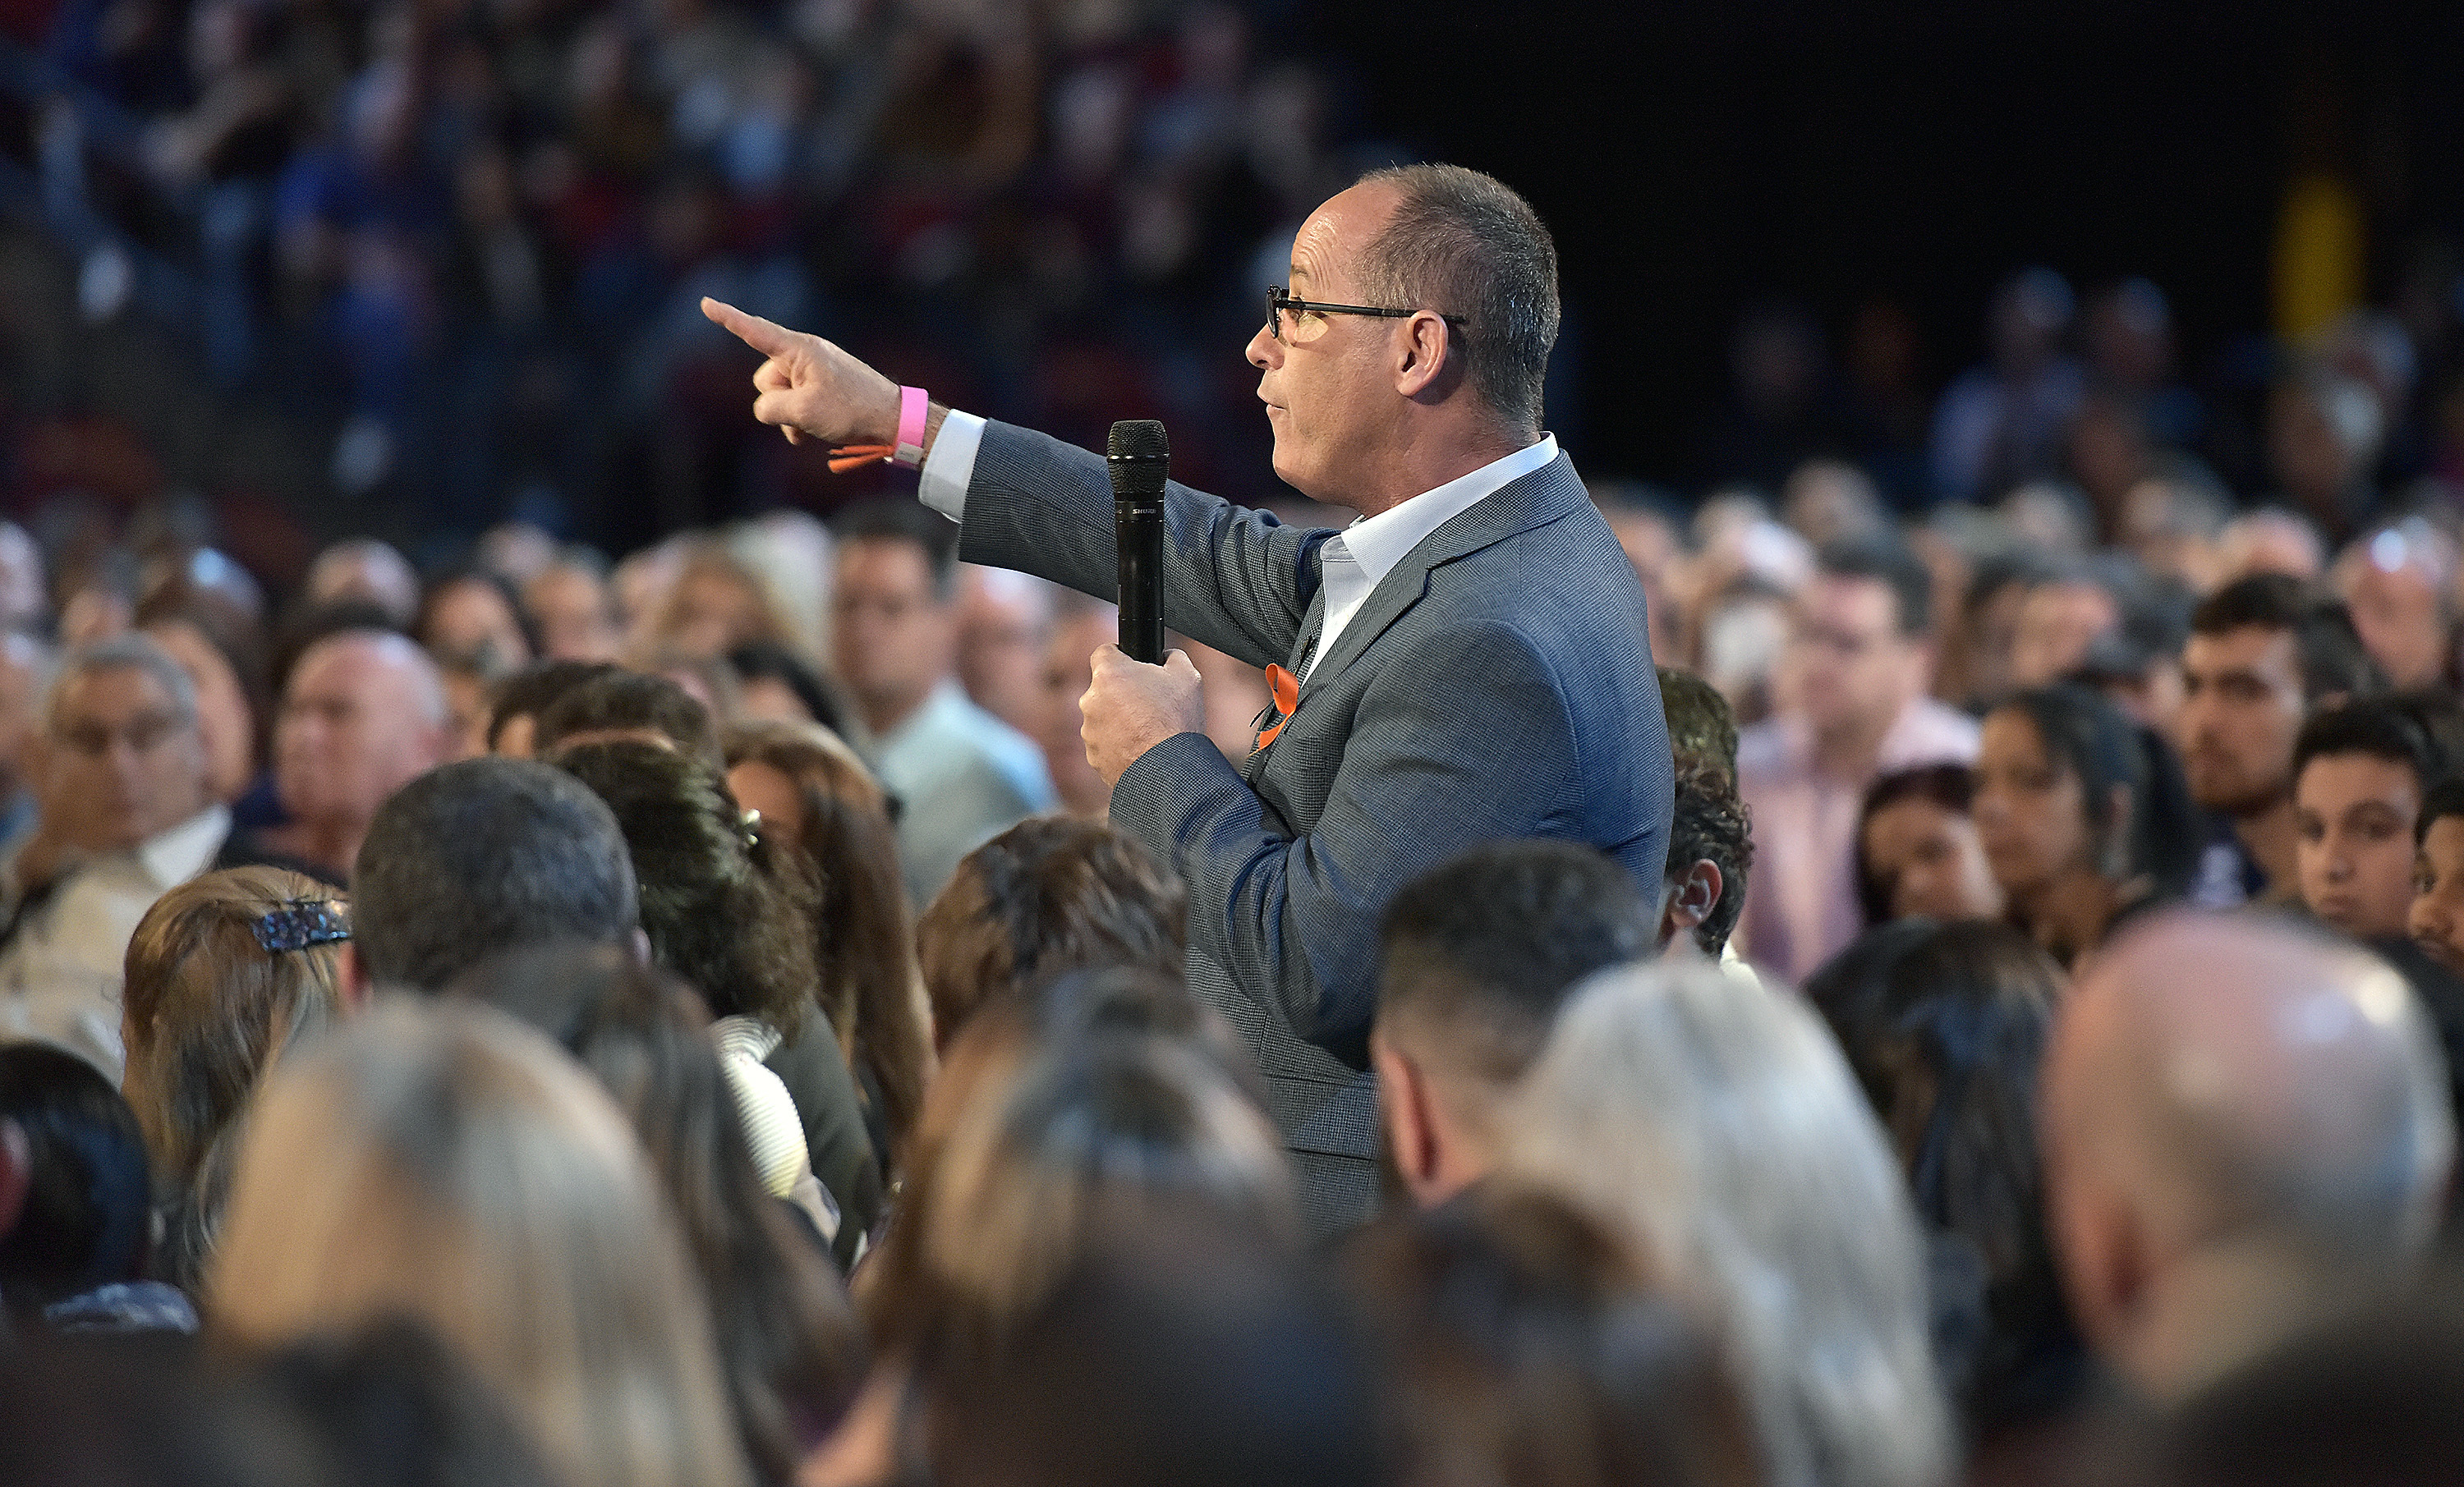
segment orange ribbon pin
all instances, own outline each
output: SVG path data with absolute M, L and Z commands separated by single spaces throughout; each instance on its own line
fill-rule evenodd
M 1276 723 L 1259 733 L 1253 751 L 1262 750 L 1273 741 L 1289 720 L 1297 706 L 1299 680 L 1295 674 L 1279 665 L 1270 664 L 1265 671 L 1274 709 L 1278 715 Z

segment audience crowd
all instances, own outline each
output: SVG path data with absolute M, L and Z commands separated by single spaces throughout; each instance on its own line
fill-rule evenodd
M 2348 317 L 2281 361 L 2255 427 L 2175 373 L 2163 295 L 2135 280 L 2088 300 L 2038 269 L 1996 295 L 1989 358 L 1925 408 L 1830 380 L 1801 317 L 1749 317 L 1703 500 L 1595 486 L 1646 588 L 1677 784 L 1667 863 L 1653 882 L 1562 841 L 1487 843 L 1411 883 L 1383 912 L 1374 1034 L 1387 1212 L 1359 1232 L 1314 1233 L 1250 1045 L 1186 984 L 1188 891 L 1108 815 L 1077 730 L 1105 605 L 955 560 L 953 527 L 902 493 L 715 525 L 759 478 L 708 468 L 744 441 L 740 367 L 682 312 L 703 293 L 900 346 L 957 397 L 1090 441 L 1100 417 L 1185 409 L 1198 469 L 1249 436 L 1207 423 L 1223 287 L 1333 172 L 1322 80 L 1255 53 L 1247 11 L 1007 6 L 302 7 L 70 0 L 50 24 L 60 65 L 145 125 L 145 182 L 196 208 L 216 369 L 236 382 L 328 367 L 366 476 L 436 492 L 444 523 L 485 528 L 507 481 L 582 488 L 567 459 L 633 466 L 660 527 L 618 563 L 527 522 L 495 524 L 446 567 L 368 537 L 332 543 L 275 594 L 187 523 L 0 531 L 0 1474 L 42 1483 L 865 1487 L 897 1484 L 1946 1487 L 1954 1482 L 2416 1482 L 2444 1476 L 2464 1355 L 2454 1171 L 2464 1058 L 2464 445 L 2453 310 Z M 1244 759 L 1265 681 L 1196 644 L 1213 743 Z M 562 380 L 587 359 L 620 393 L 578 421 Z M 1088 338 L 1076 361 L 1019 354 L 1060 323 Z M 1164 310 L 1181 339 L 1105 349 Z M 1004 335 L 958 333 L 957 302 L 997 308 Z

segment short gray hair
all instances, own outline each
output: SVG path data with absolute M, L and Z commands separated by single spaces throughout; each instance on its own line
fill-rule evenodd
M 194 684 L 186 669 L 157 643 L 142 633 L 130 633 L 87 645 L 72 652 L 60 665 L 46 695 L 45 715 L 47 733 L 58 729 L 58 709 L 69 689 L 87 675 L 117 669 L 138 669 L 150 673 L 171 701 L 177 720 L 186 727 L 197 722 L 198 707 Z
M 1391 185 L 1401 196 L 1386 228 L 1364 251 L 1358 272 L 1373 302 L 1405 308 L 1429 308 L 1449 316 L 1449 352 L 1463 357 L 1467 386 L 1513 428 L 1535 432 L 1540 428 L 1547 364 L 1560 320 L 1556 253 L 1551 234 L 1527 201 L 1498 180 L 1463 166 L 1424 164 L 1383 168 L 1364 176 L 1362 183 Z
M 1615 1226 L 1708 1303 L 1731 1342 L 1776 1487 L 1932 1487 L 1948 1474 L 1950 1423 L 1929 1343 L 1925 1238 L 1889 1144 L 1826 1028 L 1793 993 L 1735 981 L 1714 966 L 1646 963 L 1601 973 L 1570 1002 L 1523 1090 L 1510 1124 L 1506 1170 L 1568 1195 Z

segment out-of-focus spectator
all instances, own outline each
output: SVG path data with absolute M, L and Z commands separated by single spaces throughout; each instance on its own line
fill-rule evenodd
M 1004 993 L 1025 990 L 1067 971 L 1131 965 L 1177 979 L 1185 971 L 1187 899 L 1185 886 L 1133 840 L 1101 823 L 1058 817 L 1023 820 L 968 854 L 917 925 L 918 957 L 932 1008 L 935 1041 L 945 1053 L 977 1011 Z
M 2433 1033 L 2402 978 L 2372 955 L 2263 919 L 2185 914 L 2155 921 L 2103 953 L 2062 1004 L 2043 1082 L 2047 1206 L 2073 1311 L 2089 1344 L 2135 1389 L 2158 1402 L 2176 1402 L 2423 1261 L 2441 1213 L 2455 1138 Z
M 671 656 L 696 660 L 720 656 L 752 642 L 794 643 L 794 632 L 760 577 L 718 542 L 707 539 L 685 544 L 680 565 L 645 630 L 636 637 L 631 647 L 637 663 Z
M 417 618 L 422 592 L 415 569 L 392 545 L 371 538 L 355 538 L 336 543 L 319 553 L 308 571 L 303 589 L 304 601 L 312 606 L 354 600 L 371 603 L 384 610 L 392 625 L 407 632 Z
M 550 659 L 502 680 L 495 689 L 486 740 L 489 752 L 513 757 L 531 757 L 536 752 L 536 733 L 539 715 L 561 695 L 587 681 L 621 670 L 613 663 Z
M 448 658 L 438 664 L 438 679 L 445 697 L 451 744 L 437 762 L 448 762 L 488 754 L 488 733 L 493 715 L 493 697 L 495 685 L 509 675 L 475 658 Z
M 2416 859 L 2413 901 L 2409 910 L 2408 929 L 2416 946 L 2452 974 L 2464 978 L 2464 779 L 2449 778 L 2431 787 L 2424 796 L 2415 825 Z
M 446 693 L 436 666 L 404 634 L 346 630 L 309 646 L 293 668 L 275 732 L 275 788 L 291 820 L 263 833 L 266 844 L 314 866 L 332 881 L 346 880 L 376 809 L 402 784 L 450 757 L 455 742 Z
M 426 588 L 411 634 L 438 662 L 472 661 L 501 674 L 531 665 L 539 647 L 512 583 L 487 570 L 470 569 L 440 578 Z
M 2058 568 L 2031 585 L 2019 606 L 2011 653 L 2009 683 L 2022 689 L 2045 686 L 2066 678 L 2079 667 L 2094 643 L 2118 627 L 2123 615 L 2120 600 L 2100 574 L 2083 562 Z
M 1954 620 L 1944 627 L 1939 692 L 1947 700 L 1979 709 L 1998 699 L 2013 686 L 2012 667 L 2020 612 L 2034 587 L 2052 573 L 2056 565 L 2045 556 L 2011 552 L 1981 558 L 1971 572 Z
M 724 660 L 739 681 L 737 720 L 815 724 L 839 734 L 847 724 L 843 714 L 820 674 L 795 652 L 778 643 L 755 642 L 732 650 Z
M 2305 580 L 2318 579 L 2326 568 L 2325 545 L 2314 521 L 2279 507 L 2262 509 L 2228 522 L 2219 540 L 2216 577 L 2219 584 L 2260 574 L 2279 574 Z
M 589 672 L 560 690 L 536 715 L 530 742 L 535 754 L 542 757 L 566 745 L 619 738 L 652 743 L 680 750 L 718 769 L 724 763 L 713 711 L 671 679 L 610 667 Z
M 833 600 L 838 672 L 855 703 L 859 748 L 868 750 L 885 786 L 902 800 L 898 839 L 912 904 L 932 903 L 966 853 L 994 832 L 1055 802 L 1041 753 L 1024 735 L 968 700 L 956 676 L 957 610 L 952 523 L 913 501 L 892 500 L 858 509 L 842 516 Z
M 1679 1288 L 1700 1297 L 1721 1320 L 1722 1340 L 1740 1374 L 1771 1478 L 1903 1487 L 1940 1481 L 1952 1459 L 1948 1414 L 1928 1340 L 1925 1242 L 1888 1140 L 1859 1093 L 1830 1032 L 1793 993 L 1745 985 L 1705 966 L 1662 962 L 1596 976 L 1565 1009 L 1518 1102 L 1502 1171 L 1565 1193 L 1607 1221 Z
M 343 1009 L 340 945 L 349 937 L 348 909 L 335 890 L 302 875 L 261 866 L 211 872 L 164 894 L 141 920 L 129 943 L 122 1002 L 127 1064 L 122 1085 L 151 1154 L 159 1231 L 153 1274 L 193 1294 L 199 1290 L 216 1239 L 235 1152 L 237 1121 L 263 1076 L 298 1041 L 303 1043 L 338 1018 Z
M 2207 843 L 2192 898 L 2201 906 L 2221 908 L 2253 901 L 2287 902 L 2299 892 L 2292 753 L 2301 723 L 2310 711 L 2337 700 L 2372 694 L 2385 685 L 2342 606 L 2325 601 L 2303 581 L 2283 575 L 2262 574 L 2234 581 L 2211 595 L 2194 610 L 2183 659 L 2185 696 L 2176 733 L 2185 774 L 2196 805 L 2223 820 Z
M 24 528 L 12 521 L 0 521 L 0 625 L 13 631 L 39 630 L 52 612 L 42 552 Z
M 2130 402 L 2156 445 L 2175 449 L 2193 448 L 2204 431 L 2205 414 L 2197 395 L 2176 382 L 2172 313 L 2167 298 L 2157 285 L 2144 277 L 2128 277 L 2091 296 L 2082 327 L 2086 369 L 2093 385 Z
M 65 1332 L 193 1331 L 196 1314 L 176 1291 L 142 1279 L 150 1245 L 151 1198 L 145 1144 L 127 1104 L 98 1070 L 67 1051 L 36 1043 L 0 1047 L 0 1120 L 22 1138 L 29 1175 L 25 1201 L 14 1225 L 0 1235 L 0 1302 L 18 1325 Z
M 0 855 L 10 852 L 37 828 L 39 806 L 37 791 L 43 768 L 44 708 L 58 659 L 53 648 L 34 637 L 12 631 L 0 635 Z
M 275 718 L 262 629 L 228 605 L 199 597 L 184 601 L 168 591 L 140 606 L 135 618 L 138 626 L 187 670 L 197 696 L 200 732 L 209 760 L 209 790 L 214 798 L 230 804 L 271 788 L 263 760 Z
M 1507 1190 L 1375 1229 L 1345 1257 L 1384 1346 L 1397 1479 L 1426 1482 L 1525 1481 L 1588 1487 L 1646 1480 L 1696 1487 L 1753 1487 L 1768 1480 L 1749 1412 L 1722 1350 L 1624 1243 L 1595 1220 L 1551 1194 Z
M 958 604 L 957 673 L 971 701 L 1022 733 L 1033 734 L 1040 714 L 1041 664 L 1054 618 L 1053 585 L 1028 575 L 969 563 L 957 564 Z
M 1674 761 L 1681 769 L 1691 765 L 1724 774 L 1734 779 L 1741 738 L 1735 717 L 1726 699 L 1701 676 L 1662 665 L 1656 667 Z
M 1987 715 L 1976 769 L 1975 820 L 1980 841 L 2013 919 L 2066 967 L 2096 951 L 2124 917 L 2187 893 L 2198 863 L 2198 819 L 2178 763 L 2163 740 L 2089 689 L 2064 684 L 2015 694 Z
M 2178 477 L 2149 477 L 2132 486 L 2124 498 L 2120 541 L 2152 576 L 2175 581 L 2193 594 L 2204 595 L 2225 581 L 2223 541 L 2227 526 L 2227 496 L 2211 481 Z
M 1486 1178 L 1500 1158 L 1511 1099 L 1551 1035 L 1560 1006 L 1590 974 L 1648 956 L 1655 948 L 1657 910 L 1629 874 L 1598 853 L 1569 843 L 1530 842 L 1480 847 L 1425 875 L 1399 892 L 1385 915 L 1377 1018 L 1371 1042 L 1388 1147 L 1408 1193 L 1423 1207 L 1446 1202 Z
M 2339 555 L 2330 575 L 2336 594 L 2344 601 L 2363 644 L 2394 688 L 2410 689 L 2445 685 L 2449 680 L 2451 643 L 2454 633 L 2459 570 L 2454 540 L 2417 515 L 2363 535 Z
M 267 1348 L 399 1315 L 424 1323 L 504 1401 L 561 1479 L 674 1487 L 744 1487 L 752 1478 L 732 1423 L 706 1300 L 651 1170 L 623 1115 L 600 1086 L 541 1035 L 485 1008 L 397 1002 L 356 1019 L 276 1070 L 256 1100 L 243 1140 L 224 1233 L 208 1283 L 216 1328 L 234 1343 Z
M 2070 286 L 2050 269 L 2033 268 L 2014 276 L 1997 291 L 1990 317 L 1991 361 L 1963 374 L 1943 395 L 1935 416 L 1930 448 L 1937 497 L 1954 501 L 1993 500 L 2016 484 L 2057 470 L 2064 441 L 2082 394 L 2083 379 L 2079 365 L 2062 352 L 2075 306 Z
M 1031 734 L 1041 748 L 1062 809 L 1097 820 L 1108 816 L 1111 792 L 1086 756 L 1081 699 L 1092 683 L 1091 656 L 1101 645 L 1117 642 L 1117 609 L 1066 591 L 1059 602 L 1044 655 L 1039 722 Z
M 1934 654 L 1930 578 L 1915 558 L 1897 546 L 1870 545 L 1828 550 L 1798 601 L 1789 653 L 1786 711 L 1744 733 L 1739 747 L 1739 782 L 1765 866 L 1747 897 L 1741 931 L 1747 957 L 1789 980 L 1802 976 L 1856 935 L 1859 920 L 1852 877 L 1859 802 L 1871 780 L 1884 771 L 1924 763 L 1974 758 L 1976 725 L 1928 696 Z
M 2280 383 L 2269 397 L 2267 440 L 2269 464 L 2282 502 L 2311 518 L 2332 542 L 2345 540 L 2371 515 L 2379 496 L 2371 484 L 2386 430 L 2384 411 L 2368 385 L 2325 367 L 2309 367 Z
M 1837 460 L 1818 459 L 1806 462 L 1791 472 L 1782 491 L 1781 518 L 1817 549 L 1845 541 L 1869 540 L 1888 536 L 1890 530 L 1874 483 L 1857 467 Z
M 1946 763 L 1912 767 L 1879 776 L 1862 800 L 1857 837 L 1856 876 L 1859 903 L 1867 929 L 1913 916 L 1947 922 L 2000 918 L 2006 903 L 1983 846 L 1973 815 L 1975 773 L 1968 764 Z
M 935 1060 L 931 1011 L 916 956 L 886 795 L 845 742 L 819 728 L 772 723 L 736 725 L 725 733 L 729 786 L 736 798 L 809 857 L 819 871 L 822 890 L 813 916 L 821 981 L 818 999 L 838 1036 L 843 1054 L 866 1100 L 876 1147 L 887 1172 L 891 1169 L 916 1120 Z
M 9 921 L 0 938 L 0 1025 L 10 1036 L 44 1038 L 73 1048 L 117 1080 L 122 1063 L 121 990 L 126 946 L 148 907 L 165 891 L 210 868 L 268 861 L 258 844 L 232 830 L 230 811 L 209 798 L 194 693 L 179 665 L 150 641 L 131 635 L 74 653 L 65 661 L 48 697 L 41 823 L 0 870 Z
M 522 603 L 539 630 L 543 659 L 604 663 L 617 659 L 624 645 L 623 631 L 602 560 L 595 555 L 568 549 L 521 587 Z
M 2302 726 L 2293 756 L 2300 901 L 2320 921 L 2364 941 L 2404 936 L 2414 895 L 2415 825 L 2424 797 L 2455 765 L 2441 733 L 2453 733 L 2453 705 L 2414 698 L 2376 698 L 2321 710 Z M 2427 710 L 2443 706 L 2450 727 L 2441 730 Z
M 1909 921 L 1865 937 L 1807 982 L 1806 994 L 1832 1027 L 1876 1112 L 1893 1137 L 1920 1215 L 1932 1235 L 1938 1345 L 1954 1311 L 1972 1306 L 1984 1328 L 1943 1350 L 1942 1364 L 1982 1451 L 1996 1451 L 1995 1433 L 2068 1411 L 2084 1384 L 2083 1354 L 2063 1302 L 2047 1232 L 2035 1117 L 2039 1067 L 2064 981 L 2057 966 L 2022 932 L 1986 921 L 1944 925 Z M 1953 1277 L 1973 1276 L 1975 1292 L 1961 1296 Z

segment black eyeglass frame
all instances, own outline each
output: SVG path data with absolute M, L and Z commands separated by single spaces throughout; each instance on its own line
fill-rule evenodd
M 1280 341 L 1280 316 L 1287 312 L 1295 314 L 1312 312 L 1354 315 L 1390 318 L 1406 318 L 1421 312 L 1414 309 L 1348 305 L 1305 300 L 1288 295 L 1285 286 L 1270 285 L 1267 290 L 1269 309 L 1268 328 L 1270 337 Z M 1467 325 L 1463 317 L 1431 311 L 1450 324 L 1460 328 Z

